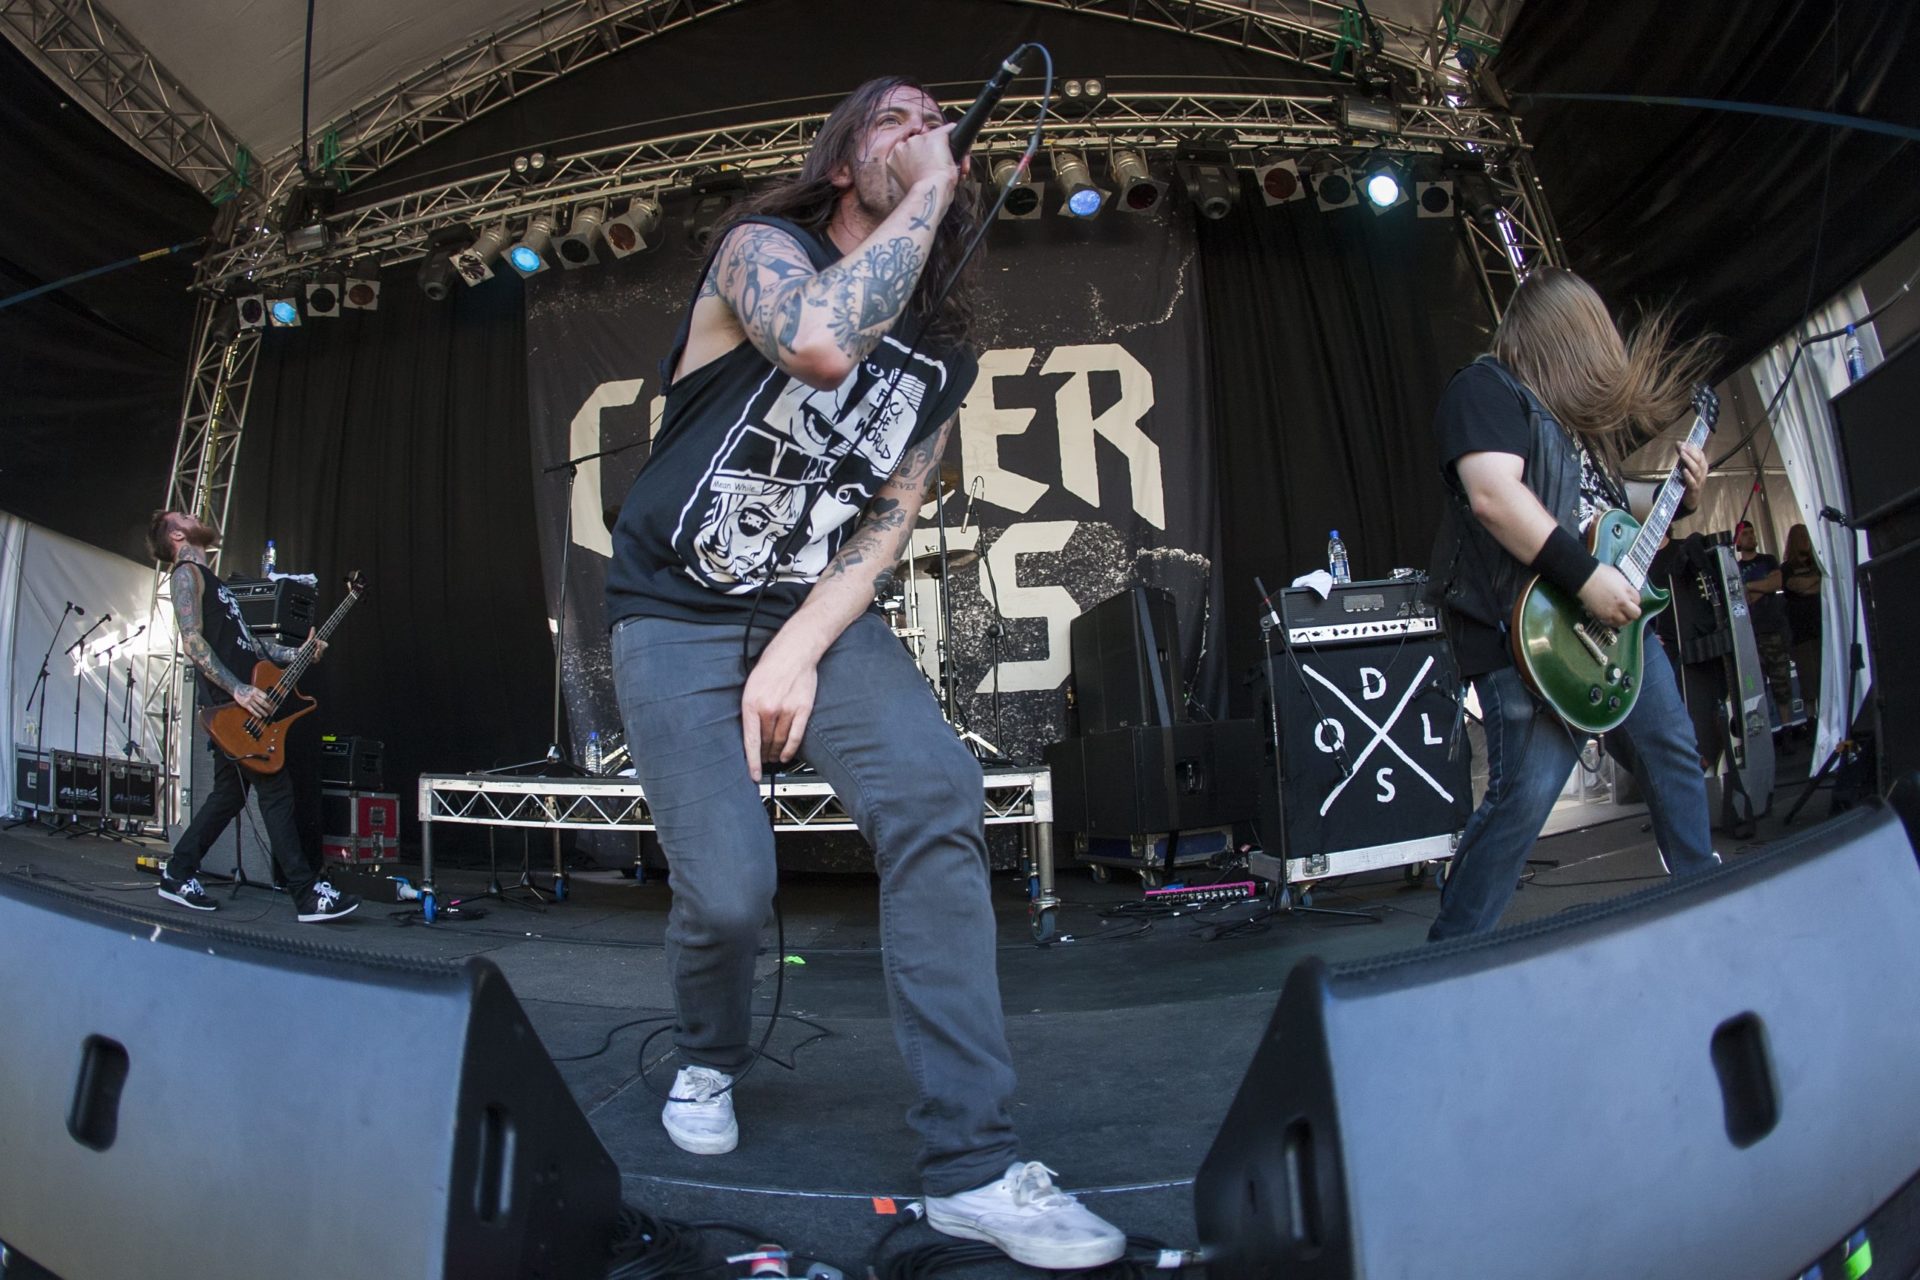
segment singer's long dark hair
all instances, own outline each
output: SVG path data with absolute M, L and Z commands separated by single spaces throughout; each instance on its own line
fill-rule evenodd
M 831 110 L 797 174 L 775 180 L 736 203 L 718 236 L 741 218 L 760 214 L 790 220 L 823 239 L 844 191 L 833 183 L 831 175 L 843 166 L 851 170 L 858 158 L 865 134 L 888 95 L 901 87 L 927 92 L 918 81 L 901 75 L 872 79 L 856 89 Z M 927 261 L 906 311 L 909 316 L 926 317 L 936 294 L 954 270 L 980 222 L 976 184 L 962 180 L 939 227 Z M 980 260 L 977 253 L 923 329 L 924 341 L 933 350 L 964 345 L 971 332 L 975 309 L 974 288 Z

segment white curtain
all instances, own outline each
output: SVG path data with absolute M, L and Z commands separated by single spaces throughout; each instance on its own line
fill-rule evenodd
M 17 741 L 17 729 L 21 726 L 15 712 L 30 688 L 16 688 L 13 677 L 20 630 L 17 621 L 20 592 L 20 570 L 27 523 L 15 517 L 0 511 L 0 696 L 0 743 L 11 744 Z M 16 773 L 10 750 L 9 757 L 0 775 L 0 816 L 13 813 Z
M 1817 770 L 1843 737 L 1866 696 L 1873 672 L 1867 662 L 1856 680 L 1853 706 L 1845 706 L 1851 638 L 1860 640 L 1865 664 L 1864 621 L 1856 604 L 1854 566 L 1866 557 L 1865 538 L 1818 516 L 1824 505 L 1847 510 L 1846 491 L 1831 419 L 1830 398 L 1848 385 L 1844 338 L 1808 345 L 1772 417 L 1774 437 L 1799 510 L 1799 520 L 1808 528 L 1822 573 L 1823 629 L 1819 721 L 1811 768 Z M 1862 289 L 1855 285 L 1809 318 L 1799 330 L 1770 349 L 1751 369 L 1761 394 L 1771 399 L 1785 377 L 1800 339 L 1837 330 L 1867 314 L 1868 308 Z M 1856 330 L 1870 370 L 1883 356 L 1871 323 Z

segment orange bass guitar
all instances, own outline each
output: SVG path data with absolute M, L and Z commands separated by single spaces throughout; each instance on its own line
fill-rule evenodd
M 201 711 L 201 722 L 216 746 L 243 768 L 258 774 L 277 774 L 285 765 L 284 739 L 288 725 L 317 708 L 318 701 L 298 691 L 297 682 L 313 662 L 318 644 L 327 640 L 367 587 L 363 575 L 357 570 L 347 575 L 346 595 L 325 623 L 301 645 L 285 668 L 264 660 L 256 663 L 249 683 L 266 694 L 271 708 L 267 717 L 257 716 L 236 703 Z

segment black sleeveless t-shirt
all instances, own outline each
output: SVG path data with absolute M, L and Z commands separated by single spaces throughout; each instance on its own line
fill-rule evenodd
M 671 376 L 689 337 L 691 304 L 660 375 L 667 396 L 660 432 L 620 511 L 605 588 L 609 624 L 640 615 L 725 623 L 744 619 L 765 583 L 759 618 L 776 625 L 793 614 L 857 524 L 859 514 L 908 452 L 957 412 L 979 369 L 968 350 L 916 351 L 911 321 L 901 322 L 836 388 L 820 391 L 784 373 L 747 341 L 675 382 Z M 839 260 L 839 251 L 794 224 L 772 218 L 752 218 L 795 236 L 819 271 Z
M 254 664 L 268 656 L 265 647 L 246 623 L 237 601 L 225 583 L 208 567 L 193 561 L 181 561 L 183 565 L 195 570 L 201 584 L 200 611 L 202 633 L 219 662 L 243 682 L 251 681 Z M 232 695 L 217 685 L 195 666 L 195 674 L 202 702 L 213 707 L 233 703 Z

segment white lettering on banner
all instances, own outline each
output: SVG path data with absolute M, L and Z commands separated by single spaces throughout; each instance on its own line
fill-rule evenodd
M 1154 404 L 1152 373 L 1121 345 L 1108 343 L 1056 347 L 1040 369 L 1043 374 L 1073 374 L 1056 392 L 1056 413 L 1061 454 L 1062 483 L 1068 490 L 1097 508 L 1100 502 L 1094 436 L 1102 436 L 1121 450 L 1129 466 L 1134 510 L 1156 530 L 1166 528 L 1159 447 L 1138 426 Z M 1089 375 L 1097 370 L 1117 373 L 1121 392 L 1114 404 L 1096 416 L 1093 411 Z
M 1422 740 L 1424 745 L 1441 745 L 1444 740 L 1434 734 L 1430 721 L 1430 713 L 1421 713 L 1421 719 L 1423 734 Z
M 991 570 L 1000 587 L 1000 612 L 1006 620 L 1037 617 L 1046 619 L 1048 652 L 1045 658 L 999 663 L 1000 692 L 1049 691 L 1058 688 L 1070 673 L 1069 625 L 1082 609 L 1065 587 L 1054 585 L 1023 585 L 1019 580 L 1018 555 L 1062 551 L 1078 526 L 1078 521 L 1050 521 L 1015 524 L 1000 534 L 979 569 L 982 595 L 988 591 L 985 562 L 991 560 Z M 993 688 L 994 670 L 990 667 L 974 692 L 987 693 Z
M 1398 792 L 1390 779 L 1393 771 L 1390 765 L 1377 770 L 1376 779 L 1379 791 L 1376 796 L 1376 802 L 1384 804 L 1390 802 Z
M 979 357 L 979 375 L 959 410 L 963 468 L 968 477 L 979 476 L 985 480 L 983 499 L 999 507 L 1018 513 L 1029 512 L 1049 487 L 1000 466 L 998 441 L 1004 436 L 1024 435 L 1035 415 L 1033 408 L 1001 407 L 995 402 L 994 385 L 997 378 L 1023 376 L 1028 372 L 1034 353 L 1033 347 L 988 350 Z
M 611 533 L 604 524 L 601 485 L 601 460 L 597 458 L 578 465 L 572 488 L 571 536 L 575 545 L 610 559 L 612 554 Z M 645 383 L 644 379 L 606 381 L 596 387 L 573 417 L 569 428 L 568 457 L 576 457 L 601 451 L 601 412 L 608 408 L 628 406 L 637 403 Z
M 1337 720 L 1330 717 L 1319 722 L 1314 729 L 1314 741 L 1317 749 L 1326 754 L 1332 754 L 1344 748 L 1345 739 L 1344 726 Z M 1326 735 L 1329 728 L 1332 732 L 1332 742 L 1327 742 Z
M 1360 670 L 1363 700 L 1376 700 L 1385 695 L 1388 688 L 1383 673 L 1377 669 L 1363 666 Z

